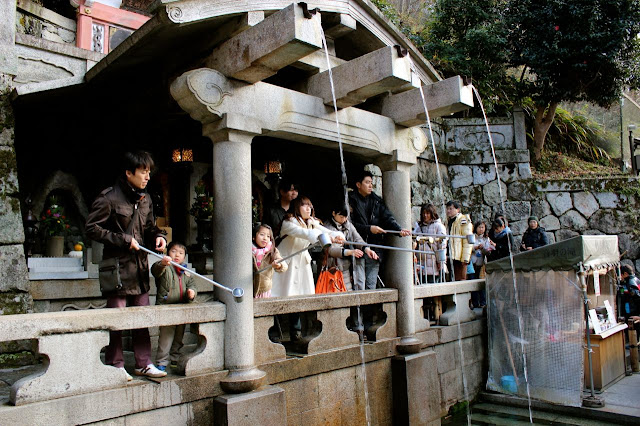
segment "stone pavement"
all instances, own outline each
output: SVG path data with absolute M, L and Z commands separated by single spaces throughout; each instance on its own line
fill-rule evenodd
M 614 384 L 610 386 L 597 396 L 603 398 L 605 402 L 605 407 L 600 410 L 609 412 L 634 416 L 638 418 L 638 423 L 640 423 L 640 373 L 635 373 L 630 376 L 626 376 Z M 587 391 L 585 394 L 589 394 Z

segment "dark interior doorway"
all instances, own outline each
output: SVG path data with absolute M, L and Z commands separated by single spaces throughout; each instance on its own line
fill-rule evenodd
M 340 156 L 336 143 L 336 149 L 327 148 L 279 139 L 267 137 L 255 137 L 252 144 L 252 170 L 264 170 L 265 161 L 276 160 L 281 162 L 283 166 L 281 177 L 287 177 L 298 183 L 300 187 L 299 195 L 309 197 L 314 206 L 317 217 L 324 220 L 331 216 L 331 206 L 344 198 L 341 173 Z M 356 174 L 367 164 L 372 161 L 345 151 L 345 165 L 349 187 L 353 188 Z M 268 206 L 276 200 L 277 192 L 268 192 L 264 202 Z

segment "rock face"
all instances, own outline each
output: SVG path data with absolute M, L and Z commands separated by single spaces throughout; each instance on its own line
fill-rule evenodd
M 620 253 L 626 252 L 625 258 L 635 261 L 640 255 L 640 244 L 634 233 L 639 226 L 633 212 L 640 200 L 620 192 L 624 188 L 639 184 L 634 178 L 572 180 L 533 182 L 524 136 L 512 131 L 505 131 L 505 122 L 498 119 L 494 137 L 498 175 L 488 146 L 486 130 L 483 123 L 473 119 L 445 119 L 448 127 L 438 128 L 439 145 L 448 151 L 437 153 L 452 180 L 449 187 L 452 198 L 461 201 L 464 213 L 469 213 L 473 221 L 483 220 L 489 225 L 496 213 L 504 211 L 515 238 L 518 242 L 528 225 L 527 218 L 531 215 L 538 217 L 540 226 L 545 228 L 550 244 L 578 235 L 618 235 Z M 438 183 L 429 147 L 422 154 L 418 164 L 412 171 L 412 176 L 420 182 L 412 185 L 414 205 L 432 201 L 429 192 L 436 192 Z M 499 187 L 505 199 L 501 201 Z M 518 129 L 518 124 L 514 121 L 512 125 Z
M 571 196 L 569 193 L 551 193 L 547 195 L 547 199 L 553 211 L 557 216 L 561 215 L 573 207 Z
M 589 192 L 578 192 L 572 194 L 574 208 L 581 213 L 584 217 L 588 219 L 591 215 L 597 211 L 600 207 L 595 197 Z

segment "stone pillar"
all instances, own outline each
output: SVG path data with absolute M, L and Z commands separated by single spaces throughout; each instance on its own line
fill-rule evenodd
M 261 386 L 266 374 L 254 367 L 254 347 L 252 259 L 251 252 L 248 248 L 252 237 L 251 170 L 251 142 L 254 134 L 245 131 L 219 127 L 227 125 L 227 119 L 205 126 L 202 132 L 213 140 L 213 182 L 214 186 L 213 201 L 213 234 L 214 280 L 225 286 L 232 288 L 241 287 L 245 294 L 241 302 L 237 302 L 229 292 L 216 290 L 217 297 L 227 305 L 224 340 L 225 368 L 229 370 L 229 375 L 220 383 L 225 392 L 236 393 L 248 392 Z
M 397 424 L 412 425 L 440 425 L 441 411 L 441 395 L 440 382 L 437 369 L 437 357 L 434 351 L 426 351 L 418 354 L 394 356 L 391 361 L 394 417 Z
M 18 314 L 30 312 L 32 308 L 32 300 L 28 292 L 28 275 L 24 252 L 24 233 L 20 206 L 16 155 L 14 145 L 15 135 L 14 131 L 15 125 L 13 110 L 10 100 L 10 94 L 13 87 L 13 80 L 17 72 L 17 57 L 15 47 L 15 28 L 16 0 L 0 1 L 0 14 L 3 18 L 0 22 L 0 165 L 0 235 L 0 314 Z M 0 352 L 19 352 L 32 349 L 28 340 L 23 342 L 9 342 L 0 344 Z
M 3 18 L 0 22 L 0 74 L 14 76 L 17 74 L 17 57 L 15 51 L 15 27 L 16 5 L 16 0 L 5 0 L 0 3 L 0 14 Z
M 415 336 L 415 313 L 413 285 L 413 258 L 411 252 L 388 251 L 385 272 L 385 285 L 398 289 L 397 316 L 397 330 L 401 340 L 396 348 L 402 353 L 419 353 L 421 343 Z M 415 156 L 396 150 L 393 157 L 382 166 L 383 172 L 383 193 L 385 202 L 402 228 L 411 229 L 410 166 L 416 161 Z M 397 247 L 411 249 L 411 238 L 407 237 L 390 236 L 386 238 L 388 244 Z

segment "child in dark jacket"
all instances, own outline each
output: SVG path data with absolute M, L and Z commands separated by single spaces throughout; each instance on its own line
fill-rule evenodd
M 151 271 L 156 280 L 157 293 L 156 304 L 160 305 L 180 303 L 193 301 L 197 293 L 193 277 L 188 272 L 170 265 L 171 261 L 185 266 L 186 248 L 183 244 L 176 242 L 171 242 L 168 247 L 168 255 L 161 260 L 152 265 Z M 185 324 L 180 325 L 164 326 L 159 327 L 159 337 L 156 364 L 159 370 L 165 371 L 170 359 L 172 364 L 177 363 L 183 343 Z

